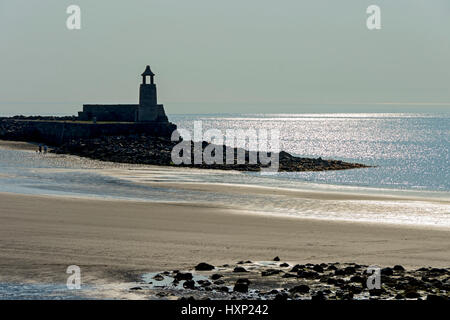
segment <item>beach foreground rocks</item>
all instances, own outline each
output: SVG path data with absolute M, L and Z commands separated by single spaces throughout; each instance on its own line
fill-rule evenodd
M 224 299 L 228 300 L 243 299 L 257 300 L 261 299 L 278 300 L 398 300 L 423 300 L 444 301 L 450 299 L 450 268 L 430 268 L 408 269 L 399 265 L 391 267 L 387 266 L 378 269 L 379 287 L 375 286 L 373 266 L 354 263 L 342 263 L 336 262 L 315 264 L 311 263 L 297 264 L 283 262 L 278 259 L 274 261 L 247 262 L 241 261 L 234 264 L 228 264 L 220 266 L 213 266 L 205 262 L 199 264 L 192 270 L 154 273 L 144 275 L 143 279 L 152 279 L 151 284 L 145 282 L 138 284 L 141 289 L 138 293 L 145 295 L 149 299 Z M 134 291 L 135 285 L 129 289 Z M 164 279 L 159 278 L 164 274 Z

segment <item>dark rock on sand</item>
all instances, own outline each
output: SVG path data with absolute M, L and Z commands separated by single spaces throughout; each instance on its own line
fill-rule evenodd
M 333 265 L 329 265 L 331 266 L 328 266 L 327 270 L 331 270 L 329 271 L 333 270 L 337 270 L 337 267 Z
M 233 271 L 234 272 L 248 272 L 245 268 L 241 267 L 235 267 Z
M 209 271 L 214 269 L 216 268 L 212 265 L 204 262 L 200 263 L 195 267 L 196 272 L 197 271 Z
M 278 274 L 282 271 L 281 270 L 273 269 L 268 269 L 266 270 L 261 272 L 261 275 L 264 276 L 269 276 Z
M 410 290 L 405 291 L 405 297 L 410 299 L 419 298 L 420 296 L 420 294 L 416 291 L 412 289 L 408 289 Z
M 289 264 L 287 263 L 284 263 L 280 264 L 280 267 L 289 267 Z
M 157 274 L 152 278 L 157 281 L 161 281 L 164 280 L 164 276 L 160 274 Z
M 136 290 L 142 290 L 142 288 L 140 287 L 133 287 L 128 290 L 138 291 Z
M 393 268 L 394 271 L 401 272 L 405 271 L 404 267 L 400 265 L 395 265 Z
M 350 275 L 356 273 L 356 271 L 355 267 L 349 266 L 345 268 L 344 271 L 346 275 Z
M 282 278 L 297 278 L 297 275 L 292 273 L 286 273 L 282 275 Z
M 280 261 L 280 259 L 277 255 L 273 260 L 274 261 Z
M 314 271 L 305 271 L 301 270 L 297 272 L 297 276 L 300 278 L 304 278 L 309 279 L 319 278 L 320 277 L 318 273 Z
M 210 278 L 213 280 L 215 280 L 219 279 L 223 277 L 223 275 L 219 274 L 212 274 Z
M 350 279 L 350 282 L 360 283 L 364 283 L 366 280 L 366 279 L 359 275 L 354 275 L 356 276 L 352 276 Z
M 192 273 L 179 273 L 181 272 L 177 273 L 174 277 L 174 279 L 178 281 L 187 280 L 192 280 L 193 278 Z
M 303 269 L 304 267 L 305 269 L 305 265 L 296 264 L 290 271 L 291 272 L 298 272 L 298 271 Z
M 306 285 L 302 284 L 303 285 L 300 285 L 293 287 L 290 289 L 289 290 L 290 293 L 293 294 L 297 293 L 302 294 L 308 293 L 310 291 L 310 287 Z
M 324 270 L 322 266 L 318 265 L 314 265 L 313 270 L 320 273 L 324 272 Z
M 392 274 L 394 273 L 392 268 L 386 267 L 387 268 L 382 268 L 381 271 L 381 275 L 390 276 L 394 275 Z
M 197 283 L 203 287 L 207 287 L 211 285 L 211 282 L 207 280 L 198 280 Z
M 183 283 L 183 287 L 187 289 L 195 289 L 195 281 L 193 280 L 187 280 Z
M 233 291 L 237 292 L 246 293 L 248 292 L 248 289 L 250 282 L 248 279 L 238 279 L 235 284 L 233 290 Z
M 373 289 L 369 290 L 370 297 L 371 296 L 380 296 L 386 291 L 382 289 Z

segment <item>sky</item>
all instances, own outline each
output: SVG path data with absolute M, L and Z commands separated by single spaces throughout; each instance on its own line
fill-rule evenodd
M 164 104 L 168 114 L 185 113 L 246 113 L 382 111 L 388 112 L 450 110 L 450 1 L 446 0 L 313 0 L 269 0 L 144 0 L 122 1 L 98 0 L 0 0 L 0 115 L 23 114 L 74 114 L 81 109 L 83 103 L 137 103 L 140 75 L 148 63 L 155 73 L 159 102 Z M 66 8 L 73 3 L 81 7 L 81 30 L 68 30 Z M 367 7 L 374 4 L 381 8 L 381 30 L 370 30 L 366 27 Z

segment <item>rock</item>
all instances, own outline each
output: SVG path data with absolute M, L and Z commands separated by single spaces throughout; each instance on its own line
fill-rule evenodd
M 187 289 L 195 289 L 195 281 L 193 280 L 187 280 L 183 283 L 183 287 Z
M 161 275 L 161 274 L 157 274 L 151 279 L 157 280 L 155 281 L 160 281 L 164 280 L 164 276 Z
M 177 273 L 174 277 L 174 279 L 178 281 L 187 280 L 192 280 L 193 278 L 192 274 L 190 273 L 179 273 L 181 272 Z
M 352 276 L 350 279 L 350 282 L 360 283 L 364 283 L 366 279 L 359 275 L 354 275 L 356 276 Z
M 314 271 L 305 271 L 301 270 L 297 272 L 297 277 L 302 278 L 311 279 L 318 278 L 320 277 L 318 273 Z
M 398 294 L 395 296 L 395 299 L 400 300 L 406 299 L 405 298 L 402 294 Z
M 338 269 L 336 268 L 338 267 L 333 266 L 335 265 L 331 265 L 329 266 L 328 266 L 327 270 L 333 271 Z
M 381 271 L 381 275 L 390 276 L 394 275 L 393 274 L 393 269 L 388 267 L 384 268 L 382 268 Z
M 350 275 L 356 273 L 356 271 L 355 267 L 349 266 L 345 268 L 344 267 L 344 271 L 346 275 Z
M 267 293 L 270 294 L 277 294 L 280 292 L 278 290 L 274 289 L 269 292 Z
M 128 290 L 138 291 L 136 290 L 142 290 L 142 288 L 140 287 L 133 287 Z
M 286 293 L 282 292 L 283 293 L 279 293 L 274 297 L 274 301 L 284 301 L 288 299 L 288 295 Z
M 203 287 L 207 287 L 211 285 L 211 282 L 207 280 L 198 280 L 197 283 Z
M 297 264 L 288 272 L 297 272 L 305 267 L 304 265 Z
M 234 272 L 248 272 L 245 268 L 241 267 L 235 267 L 233 271 Z
M 394 271 L 401 272 L 405 271 L 404 267 L 400 265 L 395 265 L 393 268 Z
M 327 281 L 328 284 L 335 285 L 337 283 L 337 279 L 335 278 L 328 278 Z
M 293 287 L 290 289 L 289 290 L 290 293 L 293 294 L 297 293 L 302 294 L 308 293 L 310 290 L 309 286 L 304 284 L 303 284 L 301 285 L 300 285 Z
M 196 272 L 197 271 L 209 271 L 215 269 L 215 267 L 214 266 L 204 262 L 200 263 L 195 267 Z
M 280 267 L 289 267 L 289 264 L 287 263 L 284 263 L 280 264 Z
M 405 292 L 405 297 L 410 299 L 419 298 L 420 296 L 420 295 L 417 291 L 413 290 L 408 290 L 406 291 Z
M 219 279 L 223 277 L 223 275 L 219 274 L 212 274 L 210 278 L 213 280 L 215 280 Z
M 269 276 L 278 274 L 282 271 L 281 270 L 273 269 L 268 269 L 264 271 L 263 270 L 261 274 L 264 278 L 264 276 Z
M 248 289 L 250 282 L 248 279 L 238 279 L 235 284 L 233 290 L 233 291 L 237 292 L 246 293 L 248 292 Z
M 334 272 L 335 275 L 337 276 L 341 275 L 339 276 L 345 276 L 346 274 L 345 270 L 341 269 L 336 269 Z
M 295 274 L 290 273 L 286 273 L 281 276 L 283 278 L 295 278 L 298 276 Z
M 277 255 L 273 260 L 274 261 L 280 261 L 280 259 Z
M 352 285 L 348 287 L 348 290 L 354 294 L 360 294 L 363 290 L 364 289 L 360 286 L 352 286 Z
M 222 280 L 221 280 L 214 281 L 214 284 L 219 285 L 221 285 L 225 283 L 226 282 Z
M 370 296 L 379 296 L 383 294 L 384 292 L 384 290 L 382 289 L 370 289 L 369 292 Z
M 227 292 L 228 293 L 229 292 L 229 288 L 225 286 L 223 286 L 218 289 L 218 290 L 223 292 Z
M 314 265 L 313 270 L 317 272 L 322 273 L 324 270 L 322 266 L 318 265 Z

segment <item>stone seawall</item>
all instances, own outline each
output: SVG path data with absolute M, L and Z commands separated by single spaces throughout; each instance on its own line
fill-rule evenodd
M 44 143 L 56 146 L 75 139 L 91 139 L 106 136 L 118 136 L 141 135 L 169 138 L 174 130 L 176 130 L 176 125 L 171 123 L 159 122 L 133 123 L 102 123 L 63 121 L 18 120 L 4 119 L 0 119 L 0 139 L 13 140 L 32 141 Z

